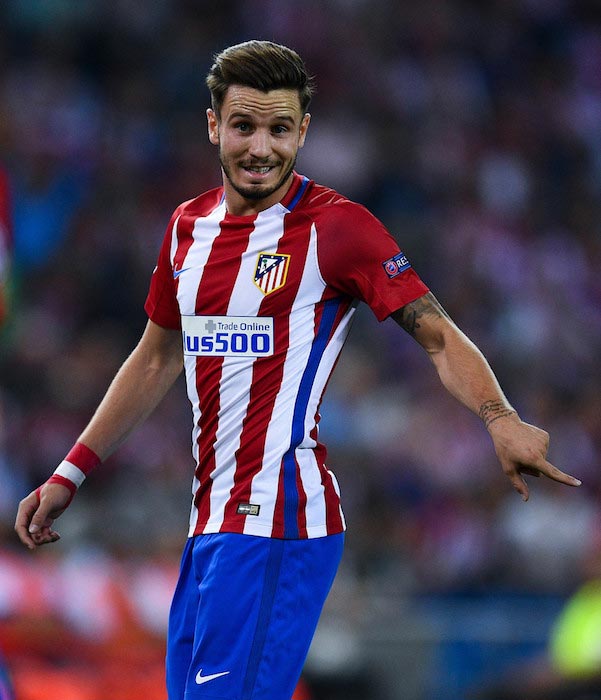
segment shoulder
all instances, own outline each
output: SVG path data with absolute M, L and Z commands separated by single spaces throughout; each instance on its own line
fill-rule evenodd
M 175 210 L 173 216 L 174 219 L 180 216 L 185 216 L 200 217 L 207 216 L 221 203 L 223 196 L 223 187 L 218 187 L 207 191 L 194 198 L 182 202 Z
M 382 226 L 378 219 L 364 206 L 347 198 L 331 188 L 312 182 L 297 211 L 304 214 L 319 223 L 326 226 L 330 224 L 363 229 L 367 226 Z

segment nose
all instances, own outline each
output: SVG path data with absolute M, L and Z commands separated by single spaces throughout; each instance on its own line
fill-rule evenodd
M 269 130 L 256 129 L 253 134 L 249 146 L 249 154 L 253 157 L 259 159 L 267 159 L 271 154 L 271 144 Z

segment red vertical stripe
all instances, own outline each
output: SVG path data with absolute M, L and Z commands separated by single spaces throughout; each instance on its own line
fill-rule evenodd
M 340 500 L 333 483 L 333 479 L 325 464 L 325 449 L 321 443 L 315 452 L 321 474 L 324 493 L 326 512 L 326 525 L 328 534 L 339 533 L 343 528 L 343 522 L 340 507 Z
M 284 496 L 284 471 L 281 467 L 279 475 L 277 494 L 276 502 L 274 511 L 273 524 L 271 536 L 275 538 L 283 538 L 285 530 L 284 505 L 285 501 Z
M 193 231 L 196 220 L 196 217 L 185 217 L 181 216 L 176 224 L 177 249 L 174 256 L 173 265 L 174 270 L 178 270 L 182 269 L 184 262 L 189 250 L 193 243 Z M 176 290 L 179 279 L 178 277 L 176 280 Z

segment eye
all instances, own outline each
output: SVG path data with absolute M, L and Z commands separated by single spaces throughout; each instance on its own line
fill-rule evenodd
M 242 133 L 246 133 L 250 131 L 251 127 L 250 123 L 246 122 L 239 122 L 235 124 L 234 123 L 234 128 L 240 132 Z
M 289 130 L 287 126 L 286 126 L 282 124 L 280 125 L 275 125 L 272 129 L 272 133 L 277 134 L 275 135 L 280 135 L 288 133 Z

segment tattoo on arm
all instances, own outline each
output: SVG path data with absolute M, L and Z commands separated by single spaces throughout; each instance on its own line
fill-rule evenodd
M 424 316 L 444 317 L 448 319 L 448 315 L 433 294 L 430 292 L 425 295 L 401 308 L 392 315 L 399 325 L 413 337 L 416 335 L 416 330 L 420 328 L 419 319 Z
M 485 427 L 488 428 L 490 424 L 499 419 L 510 415 L 517 412 L 513 409 L 508 407 L 506 403 L 500 400 L 490 400 L 483 403 L 480 407 L 479 412 L 479 416 L 484 423 Z

